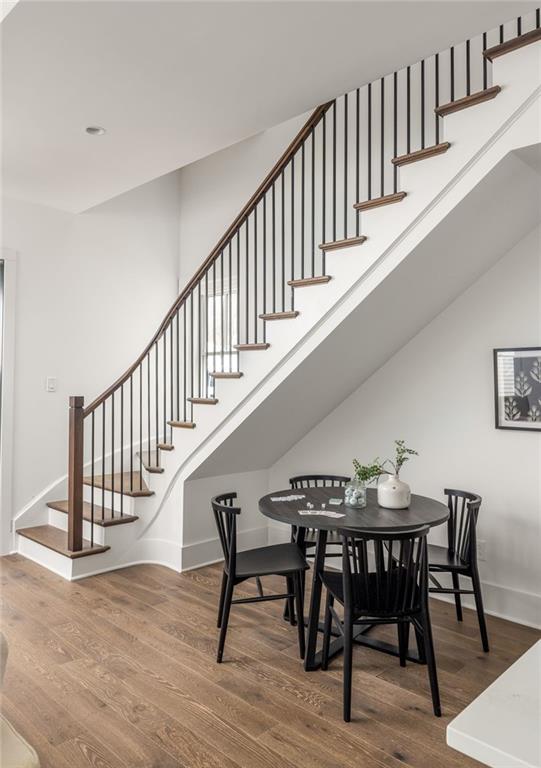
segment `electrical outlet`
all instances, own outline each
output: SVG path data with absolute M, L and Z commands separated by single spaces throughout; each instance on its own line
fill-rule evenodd
M 56 392 L 57 390 L 57 381 L 56 377 L 47 377 L 46 380 L 46 391 L 49 392 Z
M 484 540 L 477 540 L 477 554 L 478 560 L 482 561 L 486 561 L 487 546 L 487 542 Z

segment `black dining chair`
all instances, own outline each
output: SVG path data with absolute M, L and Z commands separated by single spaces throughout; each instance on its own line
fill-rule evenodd
M 290 486 L 293 490 L 299 490 L 307 488 L 322 487 L 343 487 L 350 482 L 351 478 L 346 476 L 319 474 L 314 474 L 310 475 L 301 475 L 290 478 L 289 482 Z M 317 542 L 317 530 L 309 528 L 305 529 L 304 541 L 301 547 L 306 556 L 308 549 L 315 549 Z M 341 537 L 337 531 L 329 531 L 327 539 L 327 546 L 332 545 L 341 545 Z M 341 557 L 341 552 L 326 552 L 326 557 Z M 292 541 L 296 540 L 297 532 L 297 528 L 292 526 Z
M 296 608 L 299 651 L 302 660 L 305 654 L 304 621 L 301 576 L 308 567 L 304 556 L 295 543 L 279 544 L 237 552 L 237 518 L 242 509 L 232 505 L 237 496 L 235 492 L 219 494 L 210 501 L 212 507 L 224 556 L 224 563 L 219 604 L 217 625 L 220 631 L 217 655 L 217 663 L 222 661 L 231 605 L 285 599 L 288 605 L 291 625 L 295 623 L 295 603 Z M 285 576 L 287 593 L 264 595 L 260 579 L 267 575 Z M 258 591 L 258 597 L 233 599 L 234 586 L 255 577 Z
M 476 529 L 479 511 L 482 500 L 480 496 L 474 493 L 460 490 L 444 489 L 448 501 L 449 515 L 447 530 L 448 536 L 447 546 L 428 545 L 429 579 L 434 586 L 429 589 L 430 593 L 454 594 L 457 620 L 463 621 L 461 594 L 473 594 L 475 602 L 484 653 L 489 651 L 488 635 L 484 613 L 480 580 L 477 563 L 477 550 Z M 451 573 L 453 588 L 443 587 L 433 573 Z M 473 589 L 469 590 L 460 588 L 460 575 L 471 579 Z
M 325 611 L 322 669 L 328 669 L 331 632 L 333 622 L 344 639 L 343 719 L 348 723 L 351 718 L 352 655 L 354 627 L 360 625 L 395 624 L 398 629 L 400 664 L 405 667 L 410 624 L 414 627 L 421 657 L 427 662 L 434 714 L 441 717 L 439 691 L 428 603 L 428 566 L 426 538 L 429 528 L 425 526 L 408 532 L 391 534 L 362 533 L 342 530 L 342 573 L 334 570 L 324 570 L 321 579 L 327 591 Z M 343 621 L 339 617 L 334 608 L 335 600 L 343 606 Z

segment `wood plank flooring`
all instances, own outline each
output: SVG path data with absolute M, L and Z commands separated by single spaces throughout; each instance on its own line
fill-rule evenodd
M 215 664 L 217 600 L 221 570 L 217 565 L 179 575 L 160 566 L 142 565 L 69 583 L 16 554 L 1 559 L 2 627 L 10 646 L 2 703 L 4 713 L 37 750 L 44 768 L 391 768 L 469 768 L 480 765 L 445 746 L 445 728 L 448 721 L 541 636 L 535 630 L 488 616 L 492 653 L 482 654 L 475 615 L 466 609 L 463 625 L 456 624 L 453 605 L 431 601 L 443 710 L 442 719 L 433 718 L 425 667 L 410 664 L 402 670 L 395 658 L 361 648 L 355 649 L 352 723 L 344 724 L 341 718 L 341 659 L 334 660 L 328 672 L 304 673 L 297 653 L 296 630 L 281 620 L 281 602 L 233 607 L 223 665 Z M 269 577 L 262 582 L 270 592 L 284 589 L 279 579 Z M 255 585 L 245 584 L 238 589 L 246 596 L 255 594 Z M 381 627 L 374 636 L 392 637 L 392 630 Z

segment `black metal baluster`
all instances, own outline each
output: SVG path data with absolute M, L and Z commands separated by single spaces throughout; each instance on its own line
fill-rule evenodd
M 272 189 L 272 194 L 271 198 L 272 206 L 272 310 L 274 314 L 276 311 L 276 237 L 275 228 L 276 230 L 275 221 L 275 183 L 273 180 Z
M 180 419 L 180 327 L 180 307 L 176 313 L 176 418 L 178 422 Z M 170 432 L 170 439 L 172 444 L 173 431 L 171 427 Z M 186 302 L 184 300 L 183 305 L 185 311 Z M 172 409 L 171 419 L 174 418 Z
M 285 171 L 282 169 L 281 176 L 281 288 L 282 312 L 285 311 Z
M 382 77 L 380 83 L 380 97 L 381 101 L 380 108 L 380 130 L 381 134 L 380 161 L 380 196 L 384 197 L 384 189 L 385 173 L 384 169 L 385 165 L 384 161 L 385 159 L 384 155 L 385 149 L 385 123 L 384 119 L 385 111 L 385 94 L 384 77 Z
M 102 494 L 102 521 L 104 520 L 105 512 L 105 455 L 106 415 L 106 401 L 104 400 L 102 407 L 102 488 L 101 486 Z
M 424 149 L 425 147 L 425 62 L 424 58 L 421 62 L 421 148 Z
M 240 343 L 240 229 L 236 231 L 237 243 L 237 307 L 237 342 Z M 237 364 L 241 356 L 237 355 Z
M 504 26 L 502 23 L 499 28 L 499 41 L 501 45 L 504 41 Z
M 470 41 L 469 38 L 466 42 L 466 94 L 468 97 L 471 93 L 471 60 Z
M 124 495 L 123 491 L 124 487 L 124 397 L 123 392 L 124 386 L 123 382 L 120 387 L 120 466 L 121 486 L 120 509 L 120 516 L 123 517 L 123 501 Z
M 541 9 L 539 8 L 537 9 L 536 10 L 536 28 L 539 28 L 541 25 Z
M 406 96 L 407 100 L 407 142 L 407 154 L 411 153 L 411 69 L 408 65 L 407 70 L 407 81 L 406 88 L 407 92 Z
M 224 298 L 224 268 L 223 259 L 224 255 L 222 250 L 220 254 L 220 280 L 221 284 L 220 291 L 220 307 L 221 311 L 220 320 L 220 339 L 221 361 L 221 372 L 225 371 L 224 350 L 225 345 L 224 322 L 225 303 Z
M 367 169 L 367 199 L 372 200 L 372 154 L 371 150 L 372 132 L 372 96 L 371 92 L 373 84 L 369 83 L 367 89 Z
M 245 268 L 246 266 L 245 275 L 245 292 L 246 296 L 245 305 L 245 320 L 246 342 L 249 343 L 249 215 L 245 220 Z
M 483 89 L 486 90 L 488 86 L 488 70 L 487 65 L 488 63 L 486 57 L 483 56 Z M 483 46 L 483 51 L 487 49 L 487 33 L 484 31 L 482 41 L 483 39 L 482 48 Z
M 522 32 L 522 19 L 523 18 L 519 17 L 517 19 L 517 36 L 521 36 Z
M 133 454 L 134 450 L 133 435 L 133 373 L 132 373 L 129 380 L 130 382 L 129 390 L 130 394 L 130 491 L 133 491 Z
M 344 96 L 344 199 L 343 203 L 344 207 L 344 239 L 347 239 L 348 233 L 347 225 L 348 223 L 348 150 L 348 92 Z
M 254 302 L 254 308 L 253 312 L 254 322 L 254 343 L 257 343 L 258 339 L 258 237 L 257 214 L 257 204 L 254 208 L 254 278 L 253 282 Z
M 190 294 L 190 397 L 193 398 L 194 394 L 194 318 L 193 307 L 194 291 L 192 290 Z M 190 403 L 190 412 L 191 416 L 189 419 L 193 421 L 193 403 Z
M 187 345 L 187 303 L 185 299 L 183 307 L 183 420 L 187 421 L 187 414 L 186 410 L 187 402 L 187 392 L 186 388 L 187 382 L 186 359 Z M 191 334 L 193 339 L 192 330 L 190 327 Z
M 142 469 L 143 453 L 143 362 L 141 362 L 139 368 L 139 487 L 141 488 Z
M 91 546 L 93 546 L 94 538 L 94 489 L 95 467 L 94 468 L 95 460 L 95 448 L 94 444 L 95 436 L 95 412 L 92 410 L 91 417 L 91 487 L 90 494 L 91 498 L 90 505 L 91 509 L 90 512 L 91 534 Z
M 455 66 L 454 45 L 450 49 L 450 101 L 453 102 L 455 93 Z
M 303 141 L 301 148 L 301 278 L 304 278 L 305 274 L 305 263 L 304 265 L 305 257 L 305 142 Z
M 209 323 L 209 296 L 208 283 L 209 269 L 206 270 L 205 277 L 205 297 L 204 306 L 200 306 L 200 316 L 202 325 L 201 340 L 201 346 L 199 352 L 199 366 L 202 370 L 201 374 L 204 385 L 204 393 L 204 397 L 209 397 L 209 349 L 209 336 L 210 332 Z
M 174 319 L 172 318 L 169 325 L 170 333 L 170 412 L 170 420 L 174 419 L 174 373 L 174 347 L 173 343 L 174 327 Z M 178 348 L 178 311 L 177 309 L 176 318 L 176 330 L 177 350 Z M 167 429 L 165 429 L 164 434 L 163 443 L 167 443 Z M 178 388 L 178 374 L 177 376 L 177 390 Z
M 393 157 L 398 157 L 398 79 L 398 74 L 395 70 L 393 74 Z M 396 195 L 398 186 L 398 167 L 393 163 L 393 191 Z
M 155 345 L 155 439 L 157 444 L 159 437 L 158 439 L 159 428 L 159 353 L 158 340 L 156 340 Z M 150 460 L 149 465 L 150 467 Z
M 201 337 L 201 279 L 198 283 L 198 296 L 197 309 L 198 333 L 197 354 L 198 388 L 198 397 L 201 398 L 203 394 L 202 389 L 201 377 L 202 375 L 202 370 Z M 205 274 L 205 281 L 207 281 L 208 271 Z
M 356 94 L 356 103 L 355 126 L 355 146 L 356 150 L 355 161 L 355 202 L 360 203 L 360 89 L 357 87 Z M 360 214 L 356 213 L 355 219 L 356 225 L 355 235 L 359 237 L 360 229 Z
M 439 105 L 439 54 L 435 54 L 435 107 L 437 108 Z M 435 145 L 439 144 L 439 118 L 436 113 L 435 120 Z
M 337 203 L 336 199 L 337 165 L 336 159 L 337 145 L 336 137 L 337 123 L 337 103 L 335 99 L 333 106 L 333 146 L 332 150 L 333 168 L 332 184 L 333 194 L 332 204 L 333 216 L 333 242 L 336 241 L 336 223 Z
M 147 453 L 148 465 L 150 465 L 151 459 L 151 371 L 150 367 L 151 363 L 151 350 L 148 351 L 147 358 L 147 434 Z M 143 466 L 141 462 L 140 486 L 142 486 L 142 470 Z
M 263 196 L 263 314 L 266 314 L 267 310 L 267 262 L 266 258 L 267 252 L 267 216 L 266 193 Z M 263 323 L 263 343 L 266 343 L 266 323 Z
M 322 236 L 321 243 L 325 243 L 326 231 L 326 111 L 323 115 L 322 130 Z M 323 251 L 322 258 L 322 274 L 325 274 L 325 251 Z
M 216 260 L 215 258 L 212 265 L 213 273 L 212 277 L 213 287 L 212 305 L 213 307 L 213 356 L 212 371 L 215 372 L 217 367 L 217 346 L 216 342 L 217 336 L 217 299 L 218 295 L 216 283 Z M 205 310 L 207 321 L 208 323 L 208 297 L 207 299 L 207 306 Z M 213 391 L 213 398 L 215 395 L 215 383 L 213 379 L 212 387 Z M 207 381 L 209 379 L 207 371 Z M 207 338 L 208 340 L 208 333 Z
M 311 210 L 311 276 L 315 277 L 315 252 L 316 248 L 315 243 L 315 134 L 314 127 L 312 127 L 311 132 Z
M 115 476 L 114 445 L 115 423 L 115 393 L 113 390 L 111 397 L 111 443 L 112 447 L 111 456 L 111 500 L 112 514 L 114 518 L 114 498 L 115 480 Z
M 163 441 L 166 442 L 167 411 L 167 342 L 166 344 L 167 327 L 163 333 Z M 155 456 L 157 467 L 159 464 L 159 451 L 158 444 L 160 441 L 158 433 L 156 436 Z M 169 328 L 170 332 L 173 330 L 170 323 Z
M 292 156 L 291 161 L 291 176 L 290 180 L 291 184 L 291 198 L 290 205 L 291 227 L 291 247 L 290 279 L 294 280 L 294 255 L 295 251 L 294 246 L 294 238 L 295 234 L 294 225 L 294 214 L 295 192 L 294 188 L 295 180 L 295 156 Z M 294 289 L 291 287 L 291 309 L 294 310 Z

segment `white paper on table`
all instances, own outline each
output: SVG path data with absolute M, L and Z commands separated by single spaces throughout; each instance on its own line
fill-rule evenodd
M 345 514 L 332 511 L 328 510 L 323 511 L 311 510 L 299 510 L 298 514 L 303 516 L 307 515 L 316 516 L 324 516 L 334 518 L 340 518 L 345 516 Z
M 271 502 L 288 501 L 294 501 L 301 500 L 305 498 L 305 495 L 299 495 L 291 494 L 293 495 L 274 497 L 270 497 Z

